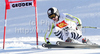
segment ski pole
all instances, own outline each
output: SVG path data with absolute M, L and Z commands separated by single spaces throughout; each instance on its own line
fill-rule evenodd
M 100 27 L 96 27 L 86 26 L 81 27 L 84 28 L 89 28 L 100 29 Z

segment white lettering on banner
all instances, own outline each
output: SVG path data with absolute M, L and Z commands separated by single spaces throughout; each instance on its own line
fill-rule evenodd
M 20 1 L 34 1 L 32 0 L 9 0 L 9 2 Z
M 14 1 L 21 1 L 19 0 L 9 0 L 9 2 Z
M 15 3 L 10 3 L 10 8 L 12 9 L 17 8 L 28 7 L 33 6 L 33 1 L 29 1 L 25 2 L 21 2 Z

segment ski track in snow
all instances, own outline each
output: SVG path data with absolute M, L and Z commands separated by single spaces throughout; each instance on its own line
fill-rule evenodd
M 35 48 L 37 48 L 36 44 L 36 40 L 35 42 L 36 38 L 37 37 L 24 37 L 14 38 L 16 37 L 12 38 L 6 38 L 5 49 L 2 49 L 3 43 L 3 39 L 0 39 L 0 54 L 51 54 L 51 53 L 55 54 L 53 53 L 58 54 L 62 54 L 60 53 L 64 54 L 69 53 L 67 54 L 72 54 L 76 53 L 81 54 L 99 54 L 100 53 L 100 49 L 81 49 L 77 48 L 75 49 L 71 48 L 73 49 L 67 48 L 68 49 L 64 48 L 56 48 L 50 49 L 44 48 L 40 45 L 43 43 L 44 43 L 44 37 L 40 37 L 39 35 L 39 42 L 38 49 Z M 97 36 L 85 36 L 85 37 L 90 39 L 91 41 L 96 43 L 100 45 L 100 36 L 99 35 Z M 51 42 L 51 43 L 55 44 L 57 40 L 58 41 L 62 41 L 60 40 L 56 37 L 52 37 L 50 38 Z

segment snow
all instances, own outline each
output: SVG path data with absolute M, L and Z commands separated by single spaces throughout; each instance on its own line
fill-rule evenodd
M 87 49 L 73 48 L 53 48 L 51 49 L 45 48 L 41 46 L 43 42 L 44 43 L 45 43 L 43 39 L 45 38 L 40 36 L 39 37 L 39 43 L 38 48 L 37 50 L 36 41 L 35 42 L 36 38 L 34 37 L 26 37 L 12 38 L 6 38 L 5 49 L 2 49 L 2 44 L 3 46 L 2 39 L 0 39 L 0 54 L 68 54 L 66 53 L 71 54 L 75 54 L 73 53 L 82 54 L 99 54 L 100 52 L 100 48 L 92 49 Z M 85 37 L 90 39 L 91 41 L 96 43 L 100 45 L 100 36 L 94 36 L 88 37 L 90 36 L 85 36 Z M 58 41 L 61 41 L 56 37 L 51 37 L 50 39 L 52 44 L 55 44 L 57 40 Z

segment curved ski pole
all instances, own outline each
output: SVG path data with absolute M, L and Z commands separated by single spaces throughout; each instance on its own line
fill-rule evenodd
M 96 29 L 100 29 L 100 27 L 96 27 L 86 26 L 81 27 L 84 28 L 91 28 Z

